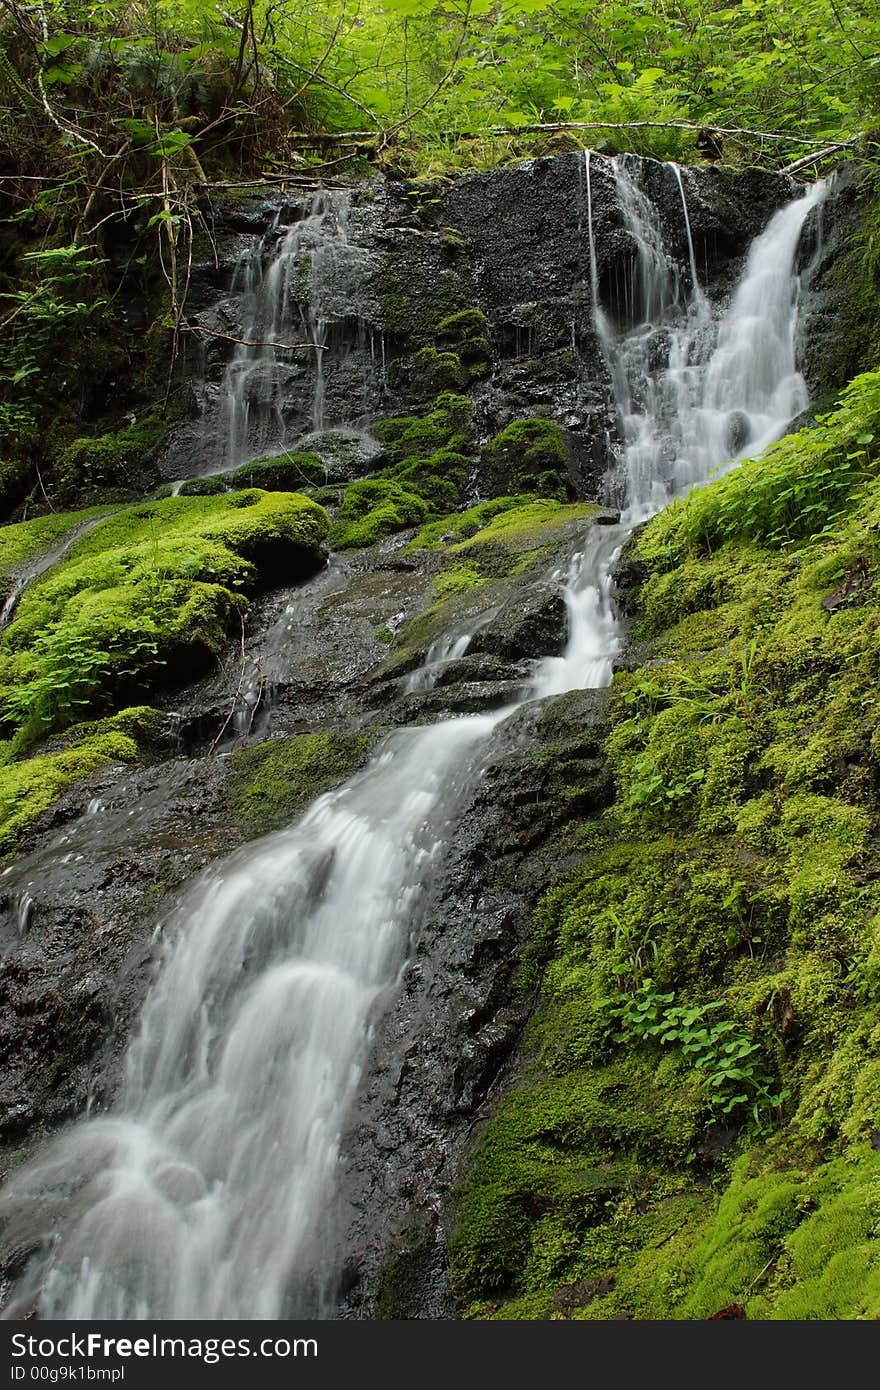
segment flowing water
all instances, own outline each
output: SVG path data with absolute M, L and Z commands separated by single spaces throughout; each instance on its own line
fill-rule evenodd
M 297 824 L 238 852 L 197 879 L 164 931 L 165 957 L 127 1056 L 125 1083 L 113 1113 L 75 1125 L 13 1179 L 3 1203 L 11 1245 L 44 1240 L 9 1305 L 12 1317 L 36 1303 L 43 1318 L 271 1318 L 329 1314 L 333 1290 L 322 1286 L 321 1210 L 333 1186 L 339 1136 L 369 1049 L 370 1024 L 406 958 L 423 883 L 443 850 L 451 812 L 490 733 L 510 709 L 396 732 L 348 785 L 319 799 Z M 821 188 L 785 207 L 755 241 L 729 309 L 714 313 L 698 285 L 695 258 L 683 269 L 664 250 L 655 212 L 639 184 L 640 162 L 618 159 L 612 169 L 634 253 L 615 305 L 600 305 L 590 201 L 587 207 L 586 273 L 591 277 L 594 324 L 614 383 L 620 441 L 618 466 L 608 485 L 625 505 L 620 525 L 592 529 L 562 583 L 567 598 L 570 635 L 564 655 L 537 664 L 529 699 L 607 683 L 622 639 L 611 599 L 613 561 L 632 526 L 693 485 L 778 436 L 806 399 L 795 363 L 798 287 L 794 267 L 800 232 Z M 444 663 L 464 651 L 464 637 L 432 650 L 413 688 L 428 689 Z
M 285 227 L 280 209 L 261 242 L 241 253 L 231 284 L 242 305 L 242 334 L 227 365 L 220 391 L 220 422 L 209 416 L 205 423 L 203 450 L 209 472 L 229 471 L 255 458 L 278 453 L 325 430 L 326 361 L 328 354 L 348 352 L 348 336 L 364 337 L 365 288 L 371 263 L 370 253 L 349 239 L 350 193 L 337 191 L 317 194 L 304 217 Z M 370 383 L 367 377 L 382 370 L 381 362 L 377 364 L 375 344 L 362 344 L 361 358 L 365 366 L 360 384 L 366 410 Z M 349 421 L 358 413 L 349 400 Z

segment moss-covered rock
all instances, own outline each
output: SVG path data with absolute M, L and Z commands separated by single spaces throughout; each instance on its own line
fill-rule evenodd
M 433 347 L 425 347 L 416 354 L 413 363 L 413 388 L 423 397 L 434 396 L 443 391 L 456 391 L 466 385 L 468 378 L 459 355 L 451 351 L 440 351 Z
M 187 497 L 194 496 L 216 496 L 229 490 L 228 478 L 224 475 L 207 475 L 207 476 L 189 479 L 182 483 L 178 490 L 178 495 Z M 157 496 L 163 495 L 168 496 L 173 495 L 170 486 L 167 491 L 157 492 Z
M 442 348 L 453 349 L 463 367 L 466 379 L 472 381 L 484 375 L 491 365 L 492 353 L 488 337 L 488 321 L 484 313 L 474 308 L 459 311 L 442 319 L 437 326 L 437 339 Z
M 454 510 L 463 500 L 469 481 L 470 462 L 466 452 L 473 422 L 473 405 L 467 397 L 442 392 L 422 416 L 390 417 L 372 427 L 383 448 L 378 463 L 383 465 L 374 477 L 348 484 L 330 542 L 336 550 L 370 545 L 392 532 L 423 523 L 431 516 Z
M 232 473 L 228 481 L 236 488 L 258 488 L 268 491 L 293 492 L 308 487 L 325 485 L 328 481 L 328 472 L 318 455 L 309 453 L 291 453 L 278 457 L 268 457 L 245 464 Z
M 317 732 L 272 740 L 235 752 L 230 759 L 231 773 L 227 802 L 229 813 L 252 833 L 262 833 L 287 823 L 320 794 L 339 784 L 365 763 L 374 739 L 370 733 Z
M 146 707 L 127 709 L 102 721 L 69 730 L 60 748 L 16 761 L 11 759 L 9 749 L 0 747 L 0 859 L 15 851 L 24 837 L 65 790 L 109 763 L 133 761 L 139 754 L 141 743 L 151 735 L 160 717 L 157 712 Z
M 470 441 L 474 410 L 469 397 L 449 392 L 439 394 L 426 414 L 419 416 L 392 417 L 378 422 L 372 430 L 382 444 L 384 456 L 390 464 L 399 464 L 428 456 L 440 449 L 449 449 L 455 452 L 465 452 Z
M 367 546 L 394 532 L 422 523 L 430 513 L 429 504 L 424 498 L 401 483 L 389 478 L 374 478 L 352 484 L 348 487 L 336 522 L 330 534 L 330 545 L 338 550 Z
M 529 418 L 514 421 L 494 437 L 483 451 L 483 464 L 494 492 L 501 494 L 531 492 L 545 497 L 570 498 L 574 496 L 569 477 L 567 453 L 562 429 L 553 421 L 541 418 Z
M 187 679 L 218 655 L 231 622 L 246 604 L 246 595 L 259 587 L 310 572 L 320 561 L 329 523 L 321 507 L 302 497 L 251 491 L 210 498 L 173 498 L 122 508 L 75 543 L 60 563 L 26 590 L 0 645 L 0 709 L 4 728 L 26 742 L 38 734 L 79 721 L 87 709 L 105 710 L 141 691 Z

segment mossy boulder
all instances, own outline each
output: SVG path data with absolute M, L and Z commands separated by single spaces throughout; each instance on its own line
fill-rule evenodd
M 488 321 L 485 314 L 474 308 L 459 311 L 442 319 L 437 326 L 437 340 L 442 349 L 454 350 L 463 366 L 467 379 L 472 381 L 484 375 L 488 371 L 492 358 L 492 351 L 488 336 Z
M 412 384 L 413 394 L 422 397 L 432 397 L 443 391 L 458 391 L 467 384 L 468 376 L 465 370 L 460 355 L 451 351 L 441 351 L 433 347 L 425 347 L 418 352 L 413 360 L 412 373 Z
M 452 512 L 463 500 L 469 478 L 469 461 L 467 457 L 450 449 L 441 449 L 424 459 L 417 459 L 390 470 L 390 474 L 405 487 L 417 493 L 427 501 L 432 511 L 437 513 Z
M 219 495 L 229 490 L 228 480 L 225 475 L 206 475 L 208 476 L 189 479 L 182 483 L 177 493 L 181 496 L 214 496 Z M 172 495 L 170 488 L 163 495 Z
M 501 494 L 528 492 L 561 499 L 573 498 L 574 492 L 569 475 L 567 450 L 561 428 L 552 420 L 540 418 L 527 418 L 512 422 L 495 436 L 483 450 L 482 465 L 493 492 Z
M 66 789 L 109 763 L 130 762 L 138 757 L 143 743 L 149 739 L 160 719 L 158 712 L 146 707 L 132 708 L 99 722 L 70 729 L 59 748 L 19 760 L 12 759 L 10 749 L 0 747 L 0 859 L 16 850 L 25 836 Z
M 262 586 L 308 574 L 321 562 L 329 521 L 321 507 L 300 496 L 250 491 L 209 498 L 177 497 L 121 508 L 75 543 L 61 562 L 24 592 L 15 616 L 0 640 L 0 716 L 7 734 L 17 733 L 17 749 L 38 735 L 79 721 L 89 708 L 101 712 L 144 691 L 180 682 L 202 670 L 221 651 L 229 627 L 247 605 L 247 595 Z
M 389 464 L 400 464 L 415 458 L 422 458 L 444 448 L 457 452 L 465 452 L 470 441 L 474 409 L 469 397 L 445 391 L 435 399 L 431 408 L 424 415 L 386 418 L 373 426 L 373 433 L 383 446 L 383 457 Z
M 403 484 L 390 478 L 374 478 L 351 484 L 348 488 L 330 537 L 331 548 L 339 550 L 368 546 L 394 532 L 418 525 L 426 520 L 431 510 L 429 503 L 420 495 Z
M 277 457 L 268 457 L 245 464 L 231 473 L 229 481 L 236 488 L 259 488 L 266 491 L 294 492 L 307 487 L 319 487 L 328 483 L 328 472 L 318 455 L 309 453 L 292 453 Z

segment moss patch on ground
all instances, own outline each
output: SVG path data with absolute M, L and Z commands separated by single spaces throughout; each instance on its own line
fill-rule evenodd
M 557 500 L 526 497 L 510 497 L 492 499 L 423 526 L 407 546 L 407 551 L 430 550 L 437 552 L 441 563 L 434 580 L 431 606 L 399 630 L 395 661 L 402 661 L 444 629 L 495 602 L 503 602 L 510 594 L 509 580 L 547 563 L 571 528 L 582 526 L 598 508 L 588 504 L 563 505 Z
M 835 412 L 656 518 L 636 542 L 635 558 L 645 571 L 635 634 L 641 665 L 614 678 L 606 753 L 615 778 L 616 800 L 600 819 L 568 825 L 561 849 L 582 859 L 541 904 L 530 949 L 521 967 L 521 988 L 540 991 L 519 1076 L 478 1140 L 455 1206 L 450 1250 L 452 1281 L 472 1317 L 707 1318 L 736 1303 L 754 1318 L 859 1318 L 880 1316 L 880 1060 L 880 698 L 877 694 L 880 617 L 880 372 L 856 379 Z
M 468 452 L 473 421 L 473 405 L 467 397 L 447 392 L 441 394 L 419 415 L 392 417 L 376 423 L 373 431 L 383 446 L 373 478 L 348 484 L 329 542 L 334 549 L 363 548 L 395 532 L 419 525 L 461 505 L 467 487 L 470 467 Z
M 25 521 L 0 527 L 0 593 L 9 588 L 8 582 L 20 566 L 50 550 L 81 524 L 101 516 L 106 509 L 101 506 L 76 512 L 51 513 Z
M 263 833 L 281 826 L 303 811 L 317 796 L 341 783 L 366 761 L 374 740 L 370 733 L 316 732 L 271 740 L 236 752 L 230 758 L 231 772 L 227 803 L 230 814 L 252 833 Z

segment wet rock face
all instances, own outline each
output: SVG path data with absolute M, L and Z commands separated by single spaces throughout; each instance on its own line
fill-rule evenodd
M 798 342 L 799 361 L 813 400 L 820 410 L 830 404 L 830 397 L 845 386 L 855 375 L 874 366 L 873 358 L 865 359 L 865 345 L 871 341 L 871 330 L 876 318 L 876 297 L 872 290 L 866 304 L 858 301 L 863 290 L 857 264 L 859 236 L 865 217 L 865 204 L 862 197 L 863 171 L 856 165 L 846 165 L 836 175 L 824 204 L 810 217 L 800 249 L 799 268 L 806 291 Z M 812 414 L 793 425 L 809 423 Z
M 317 254 L 318 273 L 304 271 L 287 279 L 283 336 L 309 342 L 316 313 L 326 327 L 325 352 L 306 351 L 266 355 L 249 365 L 240 409 L 262 412 L 269 421 L 270 453 L 308 436 L 314 425 L 316 391 L 327 428 L 407 411 L 443 389 L 466 390 L 477 405 L 477 434 L 483 442 L 516 419 L 543 413 L 565 430 L 572 496 L 595 498 L 609 463 L 609 440 L 616 430 L 609 379 L 593 330 L 586 164 L 584 153 L 570 153 L 457 179 L 430 198 L 390 180 L 331 194 L 340 211 L 333 255 Z M 210 241 L 194 267 L 187 305 L 191 328 L 181 372 L 191 381 L 190 416 L 175 432 L 161 465 L 165 478 L 182 478 L 224 467 L 222 397 L 236 340 L 253 335 L 252 301 L 243 290 L 243 258 L 263 243 L 265 265 L 288 233 L 314 216 L 315 198 L 306 194 L 217 205 Z M 710 293 L 723 293 L 753 236 L 791 195 L 791 181 L 780 176 L 703 167 L 682 172 L 698 273 Z M 611 163 L 600 155 L 590 157 L 590 205 L 601 300 L 612 308 L 632 269 L 636 250 L 623 224 Z M 641 182 L 660 212 L 665 239 L 686 275 L 689 255 L 680 189 L 672 166 L 642 159 Z M 468 310 L 484 317 L 484 329 L 460 319 Z
M 532 909 L 559 866 L 556 835 L 568 816 L 597 814 L 610 798 L 610 779 L 601 754 L 604 725 L 602 692 L 586 691 L 526 704 L 498 728 L 450 830 L 448 852 L 430 883 L 419 922 L 415 925 L 413 952 L 397 995 L 378 1024 L 372 1063 L 344 1145 L 339 1203 L 331 1216 L 339 1233 L 339 1277 L 343 1288 L 342 1317 L 443 1318 L 454 1314 L 444 1277 L 442 1212 L 470 1135 L 492 1097 L 519 1038 L 532 999 L 515 987 L 515 973 L 530 932 Z

